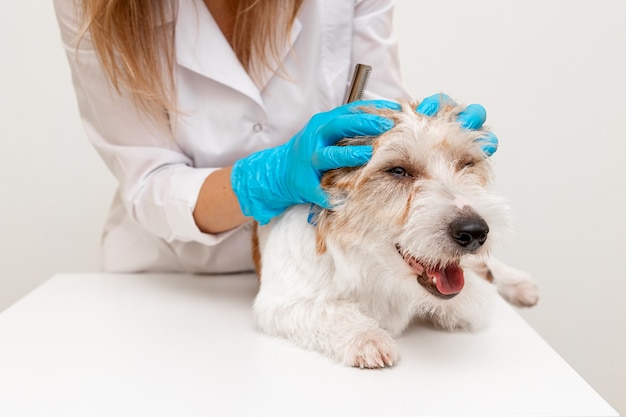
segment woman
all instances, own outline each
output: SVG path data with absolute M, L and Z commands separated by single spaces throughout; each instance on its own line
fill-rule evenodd
M 392 27 L 392 3 L 388 0 L 269 0 L 55 0 L 56 12 L 73 77 L 80 112 L 88 137 L 120 184 L 103 233 L 102 256 L 104 271 L 183 271 L 224 273 L 251 270 L 250 243 L 251 217 L 264 224 L 292 204 L 312 202 L 323 206 L 328 205 L 318 183 L 323 170 L 366 163 L 372 150 L 368 148 L 332 146 L 339 138 L 381 134 L 392 126 L 390 120 L 364 113 L 352 105 L 340 107 L 352 68 L 361 61 L 375 68 L 367 90 L 368 105 L 395 108 L 397 104 L 388 100 L 409 99 L 401 83 L 396 41 Z M 480 127 L 485 114 L 470 114 L 468 126 Z M 439 102 L 435 99 L 427 109 L 435 113 Z

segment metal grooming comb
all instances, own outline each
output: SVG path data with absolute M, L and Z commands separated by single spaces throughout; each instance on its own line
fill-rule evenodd
M 343 105 L 345 104 L 360 100 L 362 99 L 364 91 L 367 85 L 372 68 L 370 65 L 360 64 L 356 64 L 354 71 L 353 77 L 345 96 Z

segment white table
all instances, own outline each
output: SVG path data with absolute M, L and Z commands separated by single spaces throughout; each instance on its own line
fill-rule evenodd
M 206 276 L 166 274 L 61 274 L 55 276 L 0 315 L 0 416 L 65 416 L 274 416 L 496 416 L 617 416 L 616 412 L 587 384 L 504 302 L 498 303 L 496 322 L 487 330 L 476 334 L 449 333 L 415 325 L 399 341 L 401 360 L 395 368 L 380 370 L 359 370 L 338 365 L 316 353 L 301 350 L 284 341 L 260 334 L 253 326 L 251 306 L 258 284 L 252 275 Z

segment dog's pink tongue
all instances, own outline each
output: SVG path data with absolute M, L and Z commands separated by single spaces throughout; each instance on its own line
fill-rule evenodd
M 436 278 L 436 286 L 439 292 L 445 295 L 456 294 L 462 290 L 464 286 L 464 274 L 463 269 L 456 265 L 452 265 L 445 268 L 441 268 L 434 270 L 428 272 L 430 276 Z

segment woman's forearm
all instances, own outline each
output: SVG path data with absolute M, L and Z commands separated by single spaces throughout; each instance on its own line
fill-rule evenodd
M 232 166 L 229 166 L 215 171 L 206 178 L 201 188 L 193 215 L 195 221 L 200 230 L 205 233 L 219 233 L 232 229 L 252 219 L 242 213 L 238 200 L 232 188 L 230 178 Z

